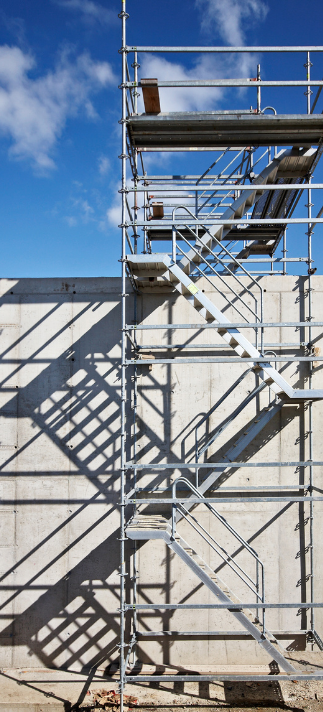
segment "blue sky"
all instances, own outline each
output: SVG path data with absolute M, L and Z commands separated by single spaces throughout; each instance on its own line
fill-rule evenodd
M 118 195 L 120 139 L 120 92 L 117 87 L 120 82 L 120 21 L 117 17 L 121 3 L 110 0 L 22 0 L 2 0 L 0 15 L 0 148 L 2 171 L 0 202 L 2 235 L 1 246 L 2 277 L 23 277 L 116 276 L 120 271 Z M 298 0 L 167 0 L 156 3 L 145 0 L 128 0 L 128 44 L 142 45 L 233 44 L 265 45 L 292 44 L 322 44 L 323 4 L 317 0 L 308 0 L 305 5 Z M 195 76 L 255 76 L 257 59 L 254 55 L 240 55 L 239 61 L 220 62 L 205 56 L 154 55 L 140 58 L 142 75 L 177 78 Z M 198 90 L 194 92 L 166 90 L 161 95 L 163 110 L 175 109 L 248 108 L 255 99 L 255 94 Z M 258 57 L 262 67 L 262 78 L 300 78 L 305 76 L 304 54 L 277 58 L 274 54 Z M 150 155 L 148 171 L 194 173 L 207 167 L 208 156 L 197 156 L 195 166 L 182 154 L 160 158 Z M 306 100 L 301 89 L 275 92 L 269 88 L 263 100 L 267 104 L 274 103 L 279 112 L 305 111 Z M 291 235 L 289 256 L 300 253 L 305 245 L 302 229 L 296 228 Z M 323 56 L 313 53 L 312 78 L 323 78 Z M 323 271 L 320 246 L 321 227 L 317 227 L 314 238 L 314 256 L 317 260 L 319 272 Z M 322 204 L 321 193 L 316 193 L 313 214 L 317 213 Z M 322 169 L 318 169 L 315 178 L 323 181 Z M 323 111 L 323 98 L 316 110 Z M 300 208 L 307 202 L 304 194 Z

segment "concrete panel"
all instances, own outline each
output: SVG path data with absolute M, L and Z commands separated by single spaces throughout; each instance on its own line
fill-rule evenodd
M 0 404 L 0 552 L 1 556 L 0 665 L 33 668 L 62 668 L 77 671 L 108 663 L 118 657 L 119 552 L 120 396 L 120 283 L 119 279 L 1 280 L 0 350 L 2 354 Z M 170 462 L 195 460 L 195 427 L 248 368 L 245 363 L 138 366 L 137 455 L 142 462 Z M 309 567 L 309 505 L 281 503 L 219 503 L 217 509 L 256 550 L 265 565 L 266 599 L 273 602 L 307 600 L 310 592 Z M 240 628 L 231 613 L 206 609 L 198 611 L 148 611 L 137 616 L 140 631 L 224 631 L 221 638 L 174 638 L 141 640 L 135 655 L 146 664 L 203 665 L 268 664 L 268 657 L 252 640 L 223 634 Z M 159 540 L 138 546 L 137 568 L 138 602 L 211 604 L 213 596 L 186 565 Z M 309 457 L 309 409 L 298 404 L 286 405 L 239 455 L 244 462 L 292 461 Z M 260 281 L 265 297 L 264 321 L 296 321 L 307 316 L 306 278 L 264 277 Z M 138 317 L 146 323 L 203 323 L 203 319 L 181 295 L 149 291 L 138 296 Z M 265 467 L 232 469 L 223 487 L 258 487 L 308 484 L 309 470 Z M 216 461 L 228 450 L 273 398 L 266 387 L 209 446 L 203 459 Z M 187 522 L 180 522 L 177 529 L 243 601 L 250 602 L 250 591 Z M 206 442 L 258 384 L 254 373 L 249 373 L 198 428 L 199 444 Z M 209 344 L 226 346 L 219 335 L 210 330 L 172 332 L 160 330 L 136 333 L 140 344 Z M 203 526 L 251 577 L 255 567 L 249 555 L 240 550 L 231 534 L 201 506 L 193 514 Z M 285 349 L 283 355 L 303 353 L 298 345 L 307 338 L 304 331 L 279 327 L 265 330 L 265 351 L 282 341 L 296 345 Z M 295 631 L 309 627 L 309 612 L 299 615 L 297 609 L 267 612 L 267 627 Z M 194 474 L 175 469 L 171 471 L 137 472 L 138 483 L 160 492 L 180 473 L 195 479 Z M 323 537 L 321 503 L 316 503 L 314 528 L 315 594 L 319 600 L 322 588 L 320 543 Z M 234 322 L 242 319 L 227 302 L 229 287 L 217 294 L 204 278 L 198 284 Z M 296 388 L 308 386 L 308 366 L 282 365 L 282 373 Z M 323 459 L 323 440 L 320 435 L 322 403 L 312 405 L 314 428 L 314 459 Z M 323 293 L 323 277 L 313 277 L 313 315 L 319 320 Z M 131 393 L 127 392 L 128 435 L 126 456 L 131 458 L 134 428 Z M 194 349 L 185 351 L 161 351 L 161 355 L 218 355 L 220 350 Z M 323 387 L 323 368 L 318 361 L 313 373 L 313 387 Z M 126 545 L 127 572 L 132 575 L 133 542 Z M 243 313 L 250 318 L 255 299 L 248 293 Z M 323 636 L 323 613 L 315 612 L 317 631 Z M 286 644 L 297 647 L 305 641 L 295 634 Z M 322 472 L 314 471 L 314 483 L 322 489 Z M 132 298 L 128 299 L 127 321 L 133 321 Z M 319 349 L 322 329 L 313 331 Z M 127 581 L 127 602 L 133 600 Z M 245 333 L 252 341 L 255 333 L 249 329 Z M 170 507 L 159 509 L 170 515 Z M 130 490 L 133 475 L 127 476 Z M 200 470 L 200 482 L 206 473 Z

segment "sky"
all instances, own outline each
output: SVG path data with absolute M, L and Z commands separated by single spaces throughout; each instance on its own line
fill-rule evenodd
M 2 170 L 0 201 L 1 227 L 1 271 L 3 277 L 59 277 L 118 276 L 120 272 L 120 213 L 119 208 L 120 152 L 121 71 L 119 1 L 110 0 L 2 0 L 0 14 L 0 151 Z M 145 0 L 127 0 L 127 44 L 132 45 L 316 45 L 322 44 L 323 4 L 318 0 L 262 0 L 163 0 L 157 3 Z M 304 54 L 278 56 L 244 54 L 235 59 L 227 55 L 225 60 L 209 55 L 139 55 L 139 76 L 154 76 L 164 79 L 255 76 L 257 62 L 261 62 L 261 74 L 264 79 L 305 77 Z M 188 90 L 163 89 L 161 93 L 162 111 L 181 110 L 248 108 L 255 100 L 255 91 L 207 89 Z M 194 173 L 207 167 L 208 155 L 197 155 L 193 171 L 192 160 L 183 154 L 158 156 L 150 153 L 146 166 L 148 171 Z M 263 102 L 274 105 L 279 113 L 306 111 L 304 88 L 289 90 L 266 90 Z M 295 229 L 289 237 L 289 256 L 302 253 L 306 240 L 303 227 Z M 313 251 L 319 273 L 323 272 L 320 243 L 322 227 L 317 226 L 313 240 Z M 312 77 L 321 79 L 323 75 L 323 55 L 312 54 Z M 314 215 L 322 205 L 322 192 L 313 191 Z M 319 167 L 314 178 L 323 182 L 323 171 Z M 323 109 L 323 93 L 316 109 L 320 114 Z M 298 208 L 304 214 L 305 194 Z

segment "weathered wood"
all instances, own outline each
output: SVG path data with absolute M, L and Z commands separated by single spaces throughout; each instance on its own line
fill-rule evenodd
M 163 202 L 153 202 L 151 203 L 152 211 L 152 219 L 160 219 L 164 217 L 164 209 Z
M 147 78 L 145 79 L 141 79 L 141 86 L 142 90 L 145 109 L 145 113 L 150 114 L 157 114 L 161 112 L 160 101 L 158 86 L 158 78 Z

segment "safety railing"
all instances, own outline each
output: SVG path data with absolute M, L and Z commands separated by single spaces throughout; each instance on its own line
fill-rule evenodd
M 187 478 L 180 476 L 174 482 L 172 486 L 172 512 L 171 535 L 174 540 L 177 532 L 176 524 L 177 514 L 178 510 L 181 515 L 181 519 L 184 518 L 192 528 L 211 548 L 230 569 L 247 587 L 255 596 L 256 603 L 265 602 L 265 581 L 264 566 L 256 551 L 247 542 L 210 503 L 206 502 L 202 494 Z M 183 502 L 175 502 L 177 488 L 180 483 L 184 484 L 201 502 L 234 538 L 240 544 L 242 548 L 248 552 L 255 562 L 255 578 L 249 575 L 246 571 L 234 558 L 203 526 L 190 510 L 185 506 Z M 265 610 L 262 608 L 261 624 L 265 633 Z
M 204 423 L 208 421 L 211 416 L 245 378 L 254 369 L 248 368 L 215 404 L 197 424 L 195 427 L 195 457 L 197 463 L 202 454 L 207 451 L 210 446 L 224 431 L 230 424 L 259 393 L 266 388 L 267 383 L 262 383 L 254 388 L 248 395 L 215 430 L 211 436 L 207 439 L 206 434 L 202 435 L 203 443 L 200 445 L 199 433 L 199 429 Z M 198 488 L 198 468 L 196 471 L 196 485 Z
M 258 301 L 255 295 L 228 266 L 219 255 L 214 252 L 205 242 L 203 242 L 189 225 L 184 225 L 184 228 L 191 234 L 195 241 L 195 246 L 183 235 L 176 222 L 176 213 L 178 209 L 184 210 L 195 219 L 197 218 L 187 206 L 183 205 L 179 205 L 174 208 L 172 218 L 173 222 L 172 231 L 172 260 L 176 264 L 178 252 L 187 258 L 187 253 L 179 246 L 177 236 L 186 243 L 189 248 L 207 268 L 211 271 L 212 275 L 216 276 L 234 296 L 235 299 L 242 303 L 249 313 L 259 322 L 263 322 L 263 289 L 259 283 L 245 268 L 237 259 L 210 231 L 207 227 L 203 225 L 204 230 L 229 258 L 230 257 L 233 263 L 241 268 L 243 274 L 249 278 L 260 294 L 260 316 L 258 313 Z M 223 277 L 215 268 L 207 258 L 202 255 L 202 249 L 218 263 L 222 266 L 228 276 L 230 276 L 238 283 L 240 288 L 250 296 L 254 303 L 253 309 L 246 301 Z M 201 268 L 194 261 L 194 267 L 212 286 L 212 288 L 219 292 L 237 313 L 244 319 L 248 321 L 247 317 L 239 309 L 234 301 L 230 300 L 224 292 L 219 290 L 215 284 Z M 263 329 L 260 328 L 260 339 L 261 343 L 260 348 L 262 353 L 263 347 Z M 256 338 L 256 349 L 259 345 L 258 328 L 255 328 Z

